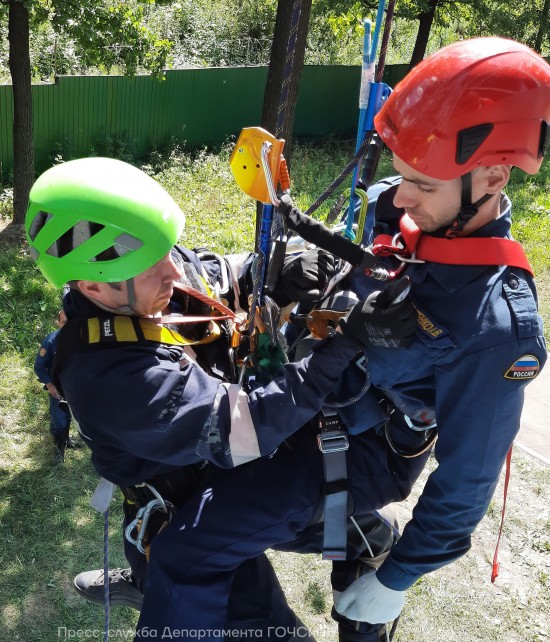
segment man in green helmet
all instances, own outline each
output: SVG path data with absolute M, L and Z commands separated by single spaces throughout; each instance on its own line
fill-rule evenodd
M 73 411 L 98 473 L 121 488 L 125 499 L 125 527 L 133 521 L 137 510 L 159 495 L 177 509 L 193 495 L 210 502 L 204 478 L 209 464 L 228 469 L 271 454 L 288 438 L 305 425 L 320 411 L 326 398 L 337 385 L 343 372 L 384 325 L 386 335 L 400 339 L 413 330 L 417 313 L 407 300 L 395 306 L 356 304 L 343 326 L 322 342 L 309 357 L 297 363 L 284 364 L 279 373 L 266 387 L 246 388 L 236 382 L 231 343 L 235 333 L 236 319 L 215 294 L 197 254 L 176 245 L 186 220 L 176 203 L 154 179 L 124 162 L 102 158 L 88 158 L 68 162 L 46 171 L 32 188 L 26 222 L 27 237 L 34 260 L 47 279 L 58 288 L 69 282 L 70 290 L 63 300 L 68 321 L 59 336 L 54 379 Z M 276 639 L 293 639 L 296 623 L 264 554 L 239 566 L 232 584 L 228 620 L 286 627 L 289 635 Z M 111 582 L 134 589 L 133 597 L 111 591 L 112 600 L 138 607 L 146 569 L 145 557 L 125 539 L 125 551 L 132 567 L 132 576 L 114 573 Z M 247 301 L 243 268 L 232 269 L 241 275 L 226 294 L 235 309 Z M 99 573 L 94 577 L 95 588 L 102 589 L 103 579 Z M 156 524 L 146 531 L 149 541 L 161 524 Z M 178 324 L 179 334 L 165 324 Z M 200 625 L 209 626 L 207 614 Z M 220 509 L 220 522 L 228 518 Z M 314 483 L 322 488 L 322 478 Z

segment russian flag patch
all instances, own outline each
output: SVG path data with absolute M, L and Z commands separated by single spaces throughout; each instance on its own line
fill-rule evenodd
M 504 378 L 517 381 L 531 379 L 535 378 L 539 372 L 540 366 L 538 359 L 533 355 L 525 355 L 516 360 L 504 375 Z

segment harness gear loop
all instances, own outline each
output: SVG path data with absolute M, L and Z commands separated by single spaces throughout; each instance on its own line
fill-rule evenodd
M 437 427 L 429 428 L 426 431 L 426 442 L 417 448 L 409 451 L 403 449 L 396 445 L 391 436 L 390 431 L 390 422 L 388 418 L 384 426 L 384 435 L 390 449 L 396 454 L 406 459 L 415 458 L 423 454 L 432 448 L 436 441 L 438 436 Z

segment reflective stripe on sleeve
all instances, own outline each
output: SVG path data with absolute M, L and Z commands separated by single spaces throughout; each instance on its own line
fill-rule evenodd
M 229 436 L 229 444 L 231 451 L 231 457 L 235 467 L 257 458 L 260 457 L 260 449 L 256 432 L 248 404 L 248 396 L 238 384 L 221 384 L 227 390 L 230 407 L 231 423 L 231 430 Z

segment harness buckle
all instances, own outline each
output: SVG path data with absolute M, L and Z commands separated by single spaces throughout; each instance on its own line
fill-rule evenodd
M 317 435 L 319 449 L 323 454 L 346 451 L 349 449 L 349 443 L 347 433 L 337 430 L 339 431 L 328 431 Z

